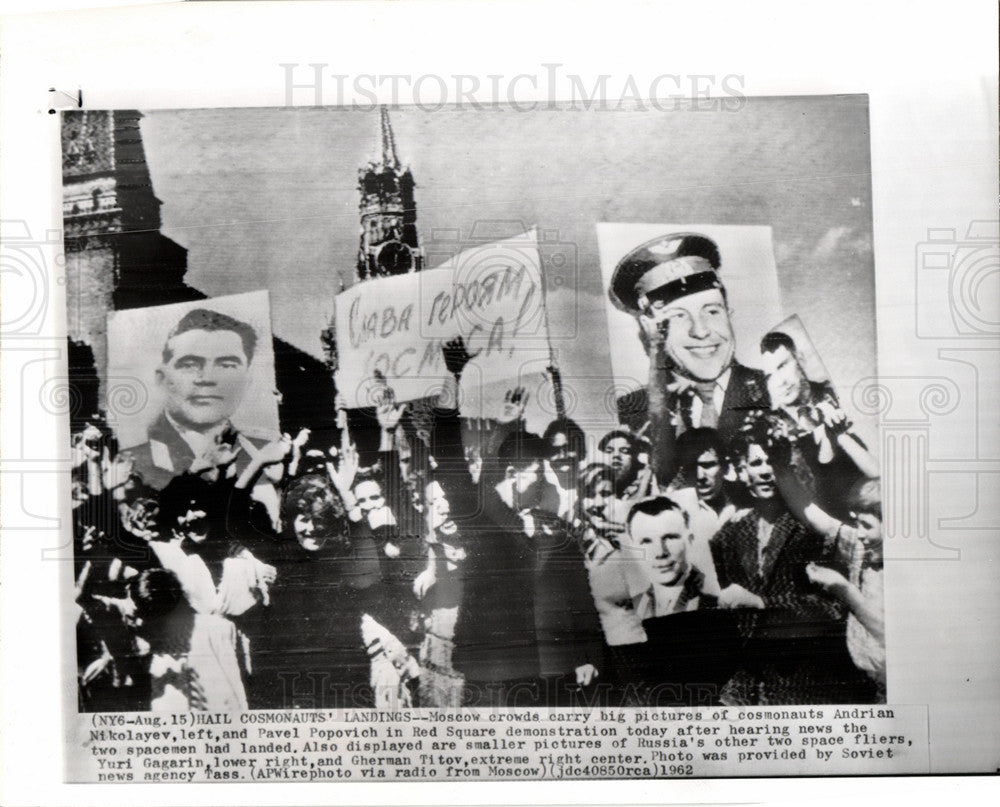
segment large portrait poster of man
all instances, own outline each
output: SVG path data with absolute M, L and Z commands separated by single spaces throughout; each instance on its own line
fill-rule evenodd
M 637 317 L 639 291 L 632 299 L 624 287 L 614 292 L 613 283 L 622 286 L 624 280 L 614 272 L 622 259 L 639 245 L 652 242 L 651 260 L 658 257 L 657 250 L 670 245 L 674 238 L 660 243 L 665 234 L 696 233 L 714 242 L 720 255 L 718 273 L 725 292 L 728 326 L 721 331 L 707 336 L 705 341 L 718 346 L 717 356 L 706 356 L 704 374 L 712 375 L 716 361 L 720 370 L 732 361 L 742 366 L 756 366 L 757 345 L 770 324 L 781 319 L 781 304 L 778 274 L 774 259 L 771 227 L 692 224 L 625 224 L 601 223 L 597 225 L 603 279 L 609 290 L 607 313 L 611 364 L 620 394 L 616 402 L 619 416 L 639 430 L 648 416 L 641 395 L 627 395 L 646 388 L 649 373 L 648 339 Z M 626 284 L 644 267 L 628 267 Z M 658 281 L 647 279 L 646 286 L 654 285 Z M 696 363 L 693 353 L 685 360 Z
M 267 292 L 254 292 L 202 301 L 110 313 L 108 325 L 108 376 L 112 379 L 134 379 L 137 398 L 146 404 L 119 415 L 114 429 L 121 448 L 132 454 L 149 482 L 155 479 L 158 487 L 188 469 L 198 442 L 207 446 L 226 430 L 258 439 L 278 437 L 278 420 L 273 353 Z

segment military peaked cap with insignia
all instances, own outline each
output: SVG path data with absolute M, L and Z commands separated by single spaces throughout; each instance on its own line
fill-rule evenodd
M 620 260 L 613 273 L 609 291 L 610 299 L 616 307 L 633 314 L 641 313 L 640 296 L 669 302 L 691 294 L 710 289 L 724 289 L 718 274 L 721 262 L 718 246 L 708 237 L 694 233 L 676 233 L 656 238 L 633 249 Z

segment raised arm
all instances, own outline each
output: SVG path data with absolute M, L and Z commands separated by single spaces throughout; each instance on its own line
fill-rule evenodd
M 291 456 L 287 470 L 289 478 L 296 476 L 301 459 L 302 453 L 302 449 L 309 440 L 311 433 L 309 429 L 302 428 L 291 443 Z
M 393 389 L 386 384 L 376 408 L 376 417 L 380 427 L 379 460 L 382 470 L 383 481 L 382 488 L 388 505 L 397 519 L 401 519 L 411 506 L 408 491 L 404 481 L 400 465 L 400 457 L 396 445 L 396 437 L 402 418 L 406 411 L 406 404 L 397 404 Z
M 847 456 L 852 460 L 861 473 L 870 479 L 878 478 L 881 474 L 878 461 L 861 440 L 853 431 L 853 425 L 842 408 L 829 401 L 823 401 L 816 406 L 822 417 L 827 430 Z
M 328 476 L 336 489 L 348 512 L 350 520 L 356 522 L 361 520 L 362 514 L 358 507 L 353 491 L 354 481 L 360 466 L 358 451 L 353 443 L 345 442 L 350 439 L 348 433 L 345 429 L 342 433 L 342 443 L 339 451 L 334 447 L 330 449 L 331 461 L 327 463 Z
M 245 489 L 250 488 L 263 467 L 284 461 L 285 457 L 291 452 L 292 442 L 288 435 L 284 435 L 277 440 L 271 442 L 258 449 L 250 447 L 248 451 L 251 456 L 250 461 L 235 483 L 235 489 Z M 220 451 L 225 452 L 224 448 L 220 445 Z M 253 445 L 246 443 L 244 447 Z
M 672 411 L 670 405 L 668 387 L 672 380 L 669 359 L 665 352 L 666 330 L 667 322 L 657 324 L 648 317 L 640 316 L 640 326 L 648 339 L 650 363 L 647 400 L 650 426 L 649 437 L 651 444 L 650 464 L 659 484 L 667 486 L 677 473 L 676 437 Z
M 802 484 L 796 472 L 794 444 L 795 439 L 787 423 L 779 418 L 768 418 L 767 451 L 775 478 L 775 483 L 787 508 L 799 521 L 827 539 L 835 538 L 842 523 L 817 506 L 807 485 Z
M 439 468 L 447 469 L 448 474 L 457 473 L 460 468 L 468 475 L 461 435 L 461 424 L 459 412 L 459 391 L 461 376 L 467 364 L 474 356 L 468 351 L 464 341 L 460 336 L 442 345 L 442 354 L 447 371 L 438 400 L 430 451 Z
M 806 573 L 810 581 L 818 585 L 827 593 L 841 601 L 869 633 L 880 643 L 885 641 L 884 613 L 879 602 L 870 600 L 863 595 L 859 588 L 851 583 L 837 571 L 812 563 L 806 566 Z

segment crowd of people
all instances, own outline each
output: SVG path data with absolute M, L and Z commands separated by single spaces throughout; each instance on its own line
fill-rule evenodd
M 652 369 L 645 424 L 617 426 L 592 446 L 574 421 L 558 417 L 540 435 L 525 428 L 525 390 L 510 390 L 500 417 L 473 430 L 458 413 L 459 386 L 471 354 L 460 338 L 444 344 L 445 384 L 437 401 L 401 405 L 384 377 L 373 424 L 379 451 L 363 456 L 344 414 L 336 446 L 324 445 L 308 430 L 272 441 L 238 432 L 230 424 L 188 435 L 179 410 L 168 416 L 188 455 L 156 439 L 124 451 L 100 418 L 82 425 L 73 434 L 73 502 L 80 709 L 87 711 L 289 708 L 628 705 L 881 702 L 886 693 L 881 585 L 881 501 L 877 466 L 829 389 L 806 382 L 787 336 L 771 334 L 762 343 L 764 396 L 729 429 L 705 424 L 683 428 L 656 402 L 656 358 L 663 328 L 647 334 Z M 228 318 L 201 318 L 173 339 L 233 339 L 250 361 L 253 347 Z M 224 374 L 234 348 L 214 359 Z M 194 408 L 211 405 L 203 391 Z
M 258 335 L 247 323 L 205 307 L 189 310 L 165 339 L 155 376 L 166 403 L 140 444 L 120 450 L 107 426 L 96 420 L 73 432 L 73 490 L 81 708 L 154 710 L 278 708 L 865 703 L 885 700 L 885 648 L 882 594 L 882 520 L 878 465 L 827 383 L 810 380 L 792 328 L 772 330 L 759 342 L 759 370 L 740 364 L 716 242 L 698 233 L 672 233 L 636 247 L 617 263 L 608 292 L 612 303 L 635 317 L 649 367 L 648 384 L 618 400 L 618 424 L 592 446 L 578 424 L 559 416 L 538 434 L 525 425 L 526 391 L 509 389 L 494 420 L 465 421 L 460 414 L 461 379 L 473 355 L 460 337 L 440 345 L 444 377 L 437 398 L 399 403 L 384 375 L 372 379 L 377 406 L 368 422 L 340 409 L 336 437 L 301 432 L 276 439 L 235 429 L 231 420 L 249 384 Z

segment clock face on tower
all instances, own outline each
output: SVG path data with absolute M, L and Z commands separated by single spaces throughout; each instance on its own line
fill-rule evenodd
M 388 241 L 380 248 L 377 255 L 377 264 L 380 273 L 386 275 L 396 275 L 408 273 L 414 268 L 414 257 L 410 247 L 398 241 Z

